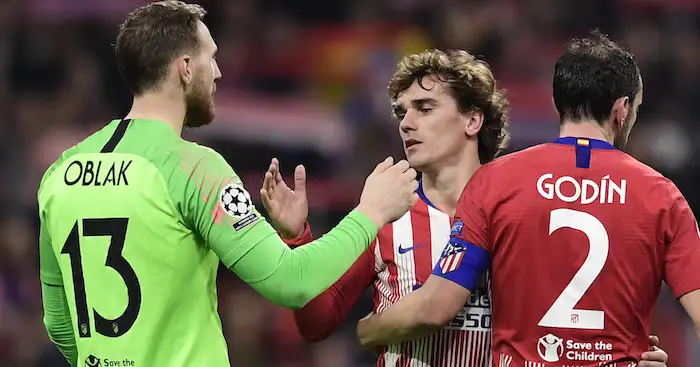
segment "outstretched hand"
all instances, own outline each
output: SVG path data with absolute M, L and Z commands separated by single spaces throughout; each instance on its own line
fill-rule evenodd
M 280 233 L 283 238 L 295 238 L 303 233 L 306 220 L 308 216 L 308 202 L 306 192 L 306 171 L 304 165 L 299 165 L 295 168 L 294 177 L 294 190 L 287 185 L 282 176 L 279 169 L 279 162 L 277 158 L 273 158 L 267 171 L 265 174 L 263 184 L 260 190 L 261 197 L 265 208 L 269 215 L 273 225 Z

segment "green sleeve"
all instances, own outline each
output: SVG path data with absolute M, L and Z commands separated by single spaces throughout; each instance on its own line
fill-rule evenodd
M 191 143 L 182 151 L 180 161 L 181 173 L 185 173 L 184 179 L 176 182 L 175 186 L 181 185 L 180 190 L 185 199 L 177 199 L 185 225 L 202 238 L 206 246 L 214 251 L 226 266 L 230 267 L 265 237 L 277 234 L 275 230 L 265 221 L 255 207 L 249 194 L 244 188 L 243 183 L 230 166 L 219 154 L 208 148 Z
M 300 308 L 337 281 L 342 275 L 367 248 L 378 232 L 376 226 L 363 214 L 355 212 L 346 217 L 334 230 L 320 239 L 298 249 L 290 250 L 273 228 L 256 210 L 249 195 L 240 179 L 224 159 L 215 151 L 195 144 L 182 152 L 181 167 L 186 174 L 184 197 L 180 209 L 185 222 L 217 255 L 223 263 L 270 301 L 289 308 Z
M 232 270 L 243 280 L 272 302 L 293 309 L 301 308 L 335 283 L 352 265 L 367 248 L 377 235 L 377 227 L 363 214 L 354 210 L 347 216 L 332 230 L 322 237 L 303 246 L 290 250 L 276 234 L 263 239 L 234 265 Z
M 50 285 L 61 286 L 63 285 L 63 281 L 61 272 L 56 255 L 53 250 L 49 233 L 46 227 L 46 224 L 42 214 L 40 217 L 39 253 L 40 259 L 40 280 L 44 283 Z
M 44 213 L 44 201 L 41 194 L 45 179 L 54 171 L 55 163 L 45 174 L 39 189 L 38 198 L 40 210 L 39 214 L 40 218 L 39 250 L 40 262 L 40 275 L 44 316 L 44 323 L 49 337 L 72 366 L 77 366 L 78 351 L 72 326 L 71 317 L 63 285 L 62 273 L 55 253 L 53 249 L 50 235 Z
M 54 343 L 70 364 L 72 366 L 77 366 L 77 361 L 78 353 L 69 310 L 63 286 L 55 286 L 42 283 L 42 297 L 44 312 L 44 321 L 50 340 Z
M 61 286 L 63 285 L 62 273 L 55 253 L 52 246 L 51 237 L 47 226 L 47 222 L 45 214 L 45 208 L 46 202 L 45 198 L 42 194 L 47 180 L 67 154 L 65 151 L 60 158 L 49 167 L 43 176 L 38 190 L 37 197 L 39 208 L 40 229 L 39 240 L 40 272 L 40 280 L 45 284 Z

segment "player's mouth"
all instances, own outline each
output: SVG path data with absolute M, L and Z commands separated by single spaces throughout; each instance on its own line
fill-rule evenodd
M 412 147 L 414 147 L 419 144 L 421 143 L 421 142 L 414 139 L 409 139 L 404 142 L 405 148 L 407 150 L 408 150 Z

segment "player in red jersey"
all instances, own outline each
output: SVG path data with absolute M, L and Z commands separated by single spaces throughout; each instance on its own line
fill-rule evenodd
M 696 325 L 700 325 L 700 239 L 695 219 L 685 199 L 671 181 L 619 150 L 626 142 L 642 100 L 642 84 L 639 70 L 632 55 L 597 31 L 589 38 L 573 41 L 555 65 L 554 100 L 561 119 L 561 137 L 553 143 L 543 144 L 504 157 L 482 167 L 472 178 L 460 198 L 450 240 L 433 274 L 423 286 L 381 314 L 361 321 L 357 331 L 364 345 L 393 343 L 418 336 L 451 319 L 492 260 L 493 363 L 500 367 L 581 366 L 635 366 L 649 346 L 647 340 L 653 311 L 662 281 L 666 281 Z
M 389 84 L 389 96 L 394 106 L 396 117 L 400 119 L 399 129 L 409 163 L 423 173 L 419 194 L 421 199 L 404 217 L 382 229 L 373 245 L 334 286 L 294 314 L 301 336 L 310 341 L 323 340 L 336 330 L 345 319 L 367 288 L 374 285 L 374 312 L 381 312 L 404 296 L 424 283 L 438 261 L 445 244 L 449 239 L 452 220 L 459 195 L 475 170 L 483 163 L 490 161 L 505 144 L 507 103 L 501 90 L 497 88 L 488 66 L 462 51 L 446 53 L 435 50 L 407 56 L 403 59 Z M 381 351 L 377 366 L 452 366 L 483 367 L 491 364 L 490 302 L 486 276 L 481 285 L 461 307 L 459 312 L 444 329 L 426 338 L 392 345 Z M 261 194 L 271 218 L 284 237 L 298 237 L 287 242 L 297 246 L 311 240 L 310 228 L 304 223 L 308 212 L 305 192 L 305 172 L 300 165 L 295 172 L 295 191 L 288 188 L 279 173 L 278 161 L 273 160 Z M 661 362 L 655 366 L 662 367 L 667 357 L 662 350 L 647 357 Z

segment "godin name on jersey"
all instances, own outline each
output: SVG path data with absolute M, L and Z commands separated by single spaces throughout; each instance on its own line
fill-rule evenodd
M 555 177 L 550 173 L 541 175 L 537 181 L 537 189 L 539 194 L 546 199 L 552 200 L 557 199 L 568 203 L 579 202 L 582 204 L 589 204 L 594 203 L 607 204 L 616 203 L 625 204 L 627 187 L 627 180 L 621 179 L 619 183 L 611 179 L 609 175 L 604 176 L 599 182 L 587 179 L 581 179 L 580 182 L 572 177 L 568 176 Z

